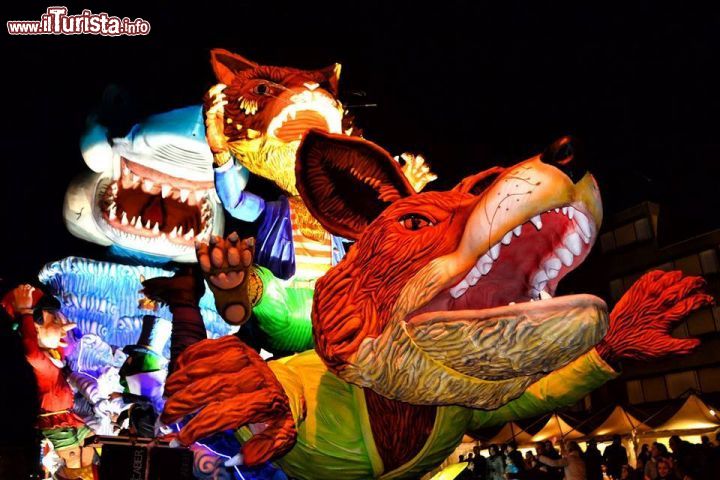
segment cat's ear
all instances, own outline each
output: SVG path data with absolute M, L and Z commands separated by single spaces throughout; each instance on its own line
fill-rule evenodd
M 241 56 L 224 49 L 211 49 L 211 65 L 218 81 L 226 85 L 230 85 L 237 74 L 244 70 L 255 68 L 259 65 Z
M 321 75 L 323 80 L 321 83 L 323 87 L 333 95 L 336 96 L 338 95 L 340 74 L 342 67 L 340 63 L 335 63 L 318 71 Z

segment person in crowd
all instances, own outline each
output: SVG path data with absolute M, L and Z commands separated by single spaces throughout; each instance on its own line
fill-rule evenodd
M 640 451 L 637 456 L 637 459 L 643 461 L 643 463 L 647 463 L 651 456 L 649 446 L 647 443 L 643 443 L 641 447 Z
M 650 450 L 651 458 L 645 465 L 644 475 L 650 480 L 657 480 L 658 474 L 657 466 L 659 462 L 668 460 L 669 455 L 666 447 L 658 442 L 654 442 Z
M 565 442 L 564 451 L 564 455 L 558 459 L 554 459 L 546 455 L 538 455 L 538 462 L 542 463 L 551 467 L 562 467 L 564 470 L 564 476 L 565 480 L 586 480 L 586 472 L 585 463 L 582 457 L 582 451 L 577 442 L 573 441 Z
M 657 462 L 657 475 L 656 480 L 679 480 L 673 471 L 672 463 L 668 460 L 663 459 Z
M 536 458 L 532 451 L 528 450 L 525 454 L 525 458 L 526 470 L 528 470 L 533 469 L 536 463 Z
M 487 471 L 488 475 L 487 476 L 488 480 L 503 480 L 505 471 L 505 460 L 503 455 L 498 446 L 493 444 L 489 448 L 490 455 L 487 461 L 488 467 Z
M 634 471 L 634 476 L 635 480 L 644 480 L 644 471 L 646 463 L 647 462 L 640 458 L 636 458 L 636 465 Z
M 524 461 L 521 452 L 518 451 L 516 443 L 512 441 L 504 446 L 504 450 L 506 458 L 506 473 L 516 473 L 523 472 L 526 470 Z
M 710 449 L 702 444 L 695 444 L 682 440 L 676 435 L 670 438 L 669 443 L 672 450 L 672 456 L 675 474 L 681 478 L 687 477 L 698 478 L 703 477 L 705 472 L 709 472 L 713 463 L 712 455 Z M 709 444 L 709 438 L 707 443 Z
M 548 439 L 544 441 L 545 451 L 545 455 L 550 458 L 554 460 L 560 460 L 561 456 L 560 452 L 555 448 L 552 441 Z M 563 480 L 563 468 L 550 467 L 548 471 L 552 479 L 557 480 Z
M 621 439 L 620 435 L 613 435 L 611 445 L 608 446 L 603 453 L 603 460 L 607 467 L 608 475 L 616 479 L 620 477 L 621 469 L 622 465 L 628 464 L 628 458 L 626 449 L 621 443 Z
M 473 449 L 474 456 L 473 457 L 474 468 L 473 469 L 475 479 L 480 480 L 485 480 L 487 475 L 487 459 L 481 454 L 481 450 L 480 446 L 474 446 Z
M 620 480 L 636 480 L 635 471 L 630 465 L 622 465 L 621 468 Z
M 586 442 L 586 449 L 583 455 L 583 458 L 585 462 L 586 470 L 586 475 L 588 480 L 602 480 L 602 466 L 603 460 L 602 455 L 597 446 L 595 439 L 591 438 Z

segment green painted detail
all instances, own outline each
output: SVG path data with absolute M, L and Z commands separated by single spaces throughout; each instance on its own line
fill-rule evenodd
M 268 337 L 269 347 L 274 350 L 294 352 L 299 352 L 312 349 L 314 345 L 312 333 L 311 312 L 313 297 L 313 288 L 295 286 L 292 281 L 285 281 L 277 278 L 267 269 L 258 266 L 256 271 L 263 283 L 263 295 L 259 303 L 254 307 L 253 312 L 257 319 L 259 327 Z

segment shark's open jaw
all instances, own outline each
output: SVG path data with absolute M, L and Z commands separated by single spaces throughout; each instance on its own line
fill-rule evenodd
M 198 182 L 170 177 L 158 171 L 122 158 L 120 172 L 116 179 L 101 184 L 98 192 L 99 218 L 107 234 L 127 240 L 136 240 L 147 246 L 153 242 L 173 247 L 192 248 L 195 241 L 207 240 L 212 230 L 213 220 L 212 196 L 214 192 L 212 182 Z
M 336 101 L 326 95 L 315 92 L 306 91 L 293 97 L 293 102 L 283 108 L 271 121 L 267 130 L 268 136 L 276 138 L 284 142 L 291 142 L 300 140 L 305 132 L 314 128 L 333 133 L 342 133 L 342 109 Z
M 425 313 L 442 311 L 481 310 L 530 301 L 551 301 L 560 280 L 582 263 L 589 252 L 597 231 L 594 221 L 581 204 L 575 204 L 555 208 L 534 216 L 530 220 L 507 231 L 500 241 L 487 250 L 464 276 L 451 287 L 444 290 L 422 307 L 411 313 L 410 317 L 415 319 Z

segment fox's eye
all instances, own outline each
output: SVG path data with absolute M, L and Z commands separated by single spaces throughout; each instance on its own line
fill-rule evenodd
M 269 86 L 265 83 L 259 83 L 254 87 L 253 92 L 258 95 L 266 95 L 269 91 Z
M 415 231 L 425 227 L 432 226 L 433 222 L 425 216 L 418 214 L 413 213 L 402 216 L 399 221 L 403 227 L 409 230 Z

